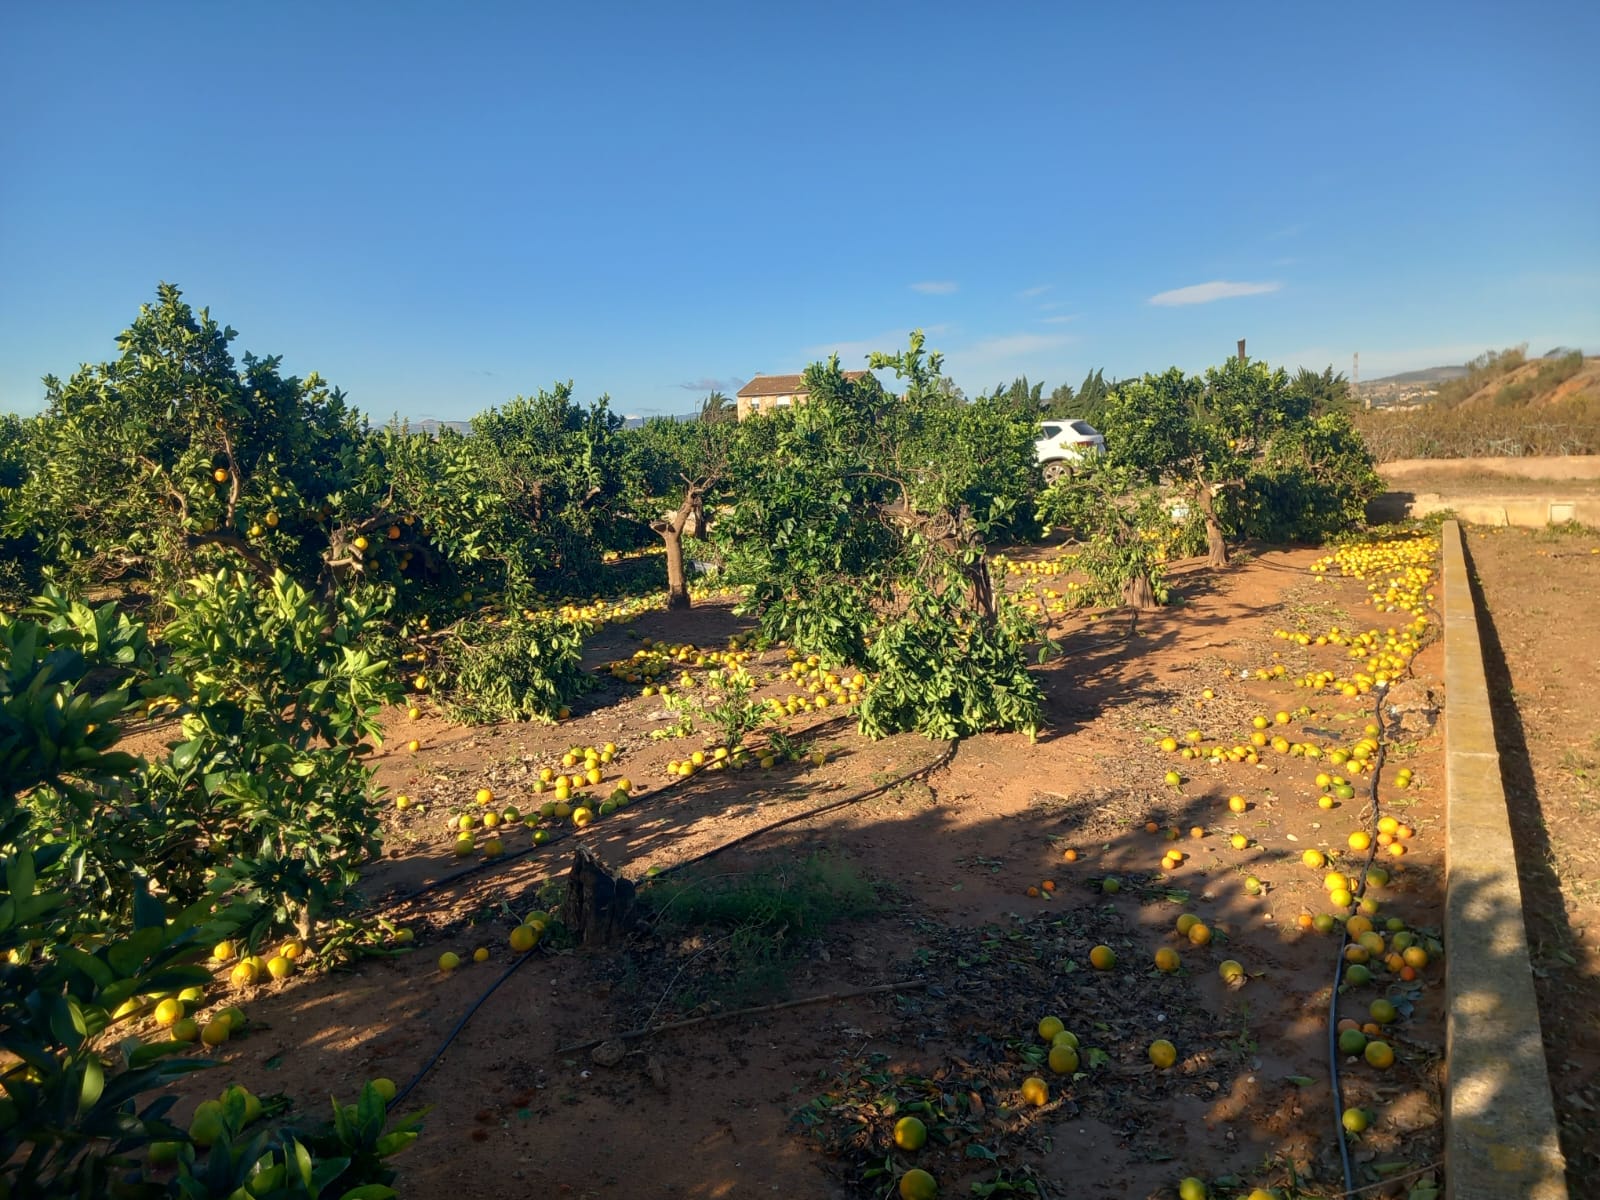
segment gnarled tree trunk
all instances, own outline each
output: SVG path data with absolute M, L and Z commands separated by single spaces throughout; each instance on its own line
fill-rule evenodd
M 599 858 L 581 845 L 574 853 L 569 873 L 567 894 L 562 911 L 563 919 L 583 947 L 596 948 L 611 945 L 623 939 L 633 928 L 633 911 L 636 893 L 634 883 L 609 873 Z
M 1202 479 L 1194 486 L 1194 497 L 1205 523 L 1208 547 L 1207 565 L 1213 567 L 1225 567 L 1228 563 L 1228 552 L 1219 516 L 1216 511 L 1215 496 L 1212 487 Z
M 697 532 L 703 524 L 702 497 L 704 488 L 692 483 L 687 489 L 684 499 L 674 514 L 651 523 L 652 528 L 663 539 L 668 581 L 667 609 L 672 610 L 689 609 L 692 604 L 688 590 L 682 543 L 684 532 L 692 525 Z

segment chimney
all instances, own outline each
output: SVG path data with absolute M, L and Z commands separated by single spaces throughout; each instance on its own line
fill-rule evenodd
M 1242 362 L 1246 360 L 1246 340 L 1242 338 L 1237 341 L 1237 359 Z

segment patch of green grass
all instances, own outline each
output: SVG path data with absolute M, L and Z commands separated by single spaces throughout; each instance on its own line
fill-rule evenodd
M 670 878 L 647 889 L 640 898 L 661 933 L 671 936 L 697 935 L 706 945 L 694 972 L 684 971 L 683 988 L 695 997 L 737 1003 L 783 990 L 789 967 L 830 925 L 875 914 L 882 907 L 879 889 L 850 863 L 833 855 L 819 853 L 781 867 L 730 876 Z

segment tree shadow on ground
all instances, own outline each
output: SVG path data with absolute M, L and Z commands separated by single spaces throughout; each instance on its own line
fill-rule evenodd
M 1477 614 L 1501 776 L 1511 827 L 1512 843 L 1523 901 L 1526 931 L 1540 1005 L 1541 1031 L 1551 1072 L 1566 1057 L 1565 1044 L 1574 1033 L 1565 1019 L 1567 1010 L 1591 1013 L 1600 1011 L 1600 977 L 1566 969 L 1580 943 L 1569 923 L 1566 906 L 1507 657 L 1473 562 L 1468 540 L 1463 538 L 1468 577 Z M 1593 1114 L 1576 1112 L 1557 1094 L 1555 1098 L 1572 1195 L 1582 1195 L 1596 1164 L 1583 1162 L 1580 1143 L 1584 1126 L 1593 1122 Z M 1563 1003 L 1555 992 L 1563 987 L 1575 995 Z

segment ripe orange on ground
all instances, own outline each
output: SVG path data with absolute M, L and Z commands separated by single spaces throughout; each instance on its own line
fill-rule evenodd
M 1088 955 L 1092 966 L 1099 970 L 1110 970 L 1116 965 L 1116 956 L 1110 947 L 1102 944 L 1094 947 Z
M 1157 968 L 1166 973 L 1171 973 L 1177 971 L 1182 962 L 1177 952 L 1169 947 L 1164 947 L 1157 950 L 1154 957 L 1154 961 Z
M 1209 927 L 1202 923 L 1197 922 L 1188 931 L 1189 940 L 1196 945 L 1205 945 L 1210 943 L 1213 935 Z
M 1171 1068 L 1175 1063 L 1177 1058 L 1175 1046 L 1169 1041 L 1162 1038 L 1151 1043 L 1148 1051 L 1148 1055 L 1152 1064 L 1161 1069 Z

